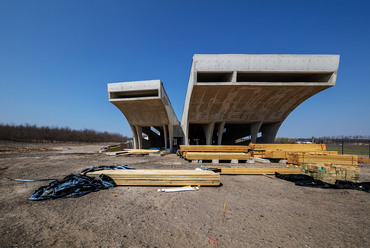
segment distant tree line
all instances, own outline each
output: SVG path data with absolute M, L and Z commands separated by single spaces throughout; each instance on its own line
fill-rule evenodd
M 18 125 L 0 124 L 0 140 L 4 141 L 21 142 L 34 142 L 38 143 L 47 142 L 126 142 L 128 138 L 120 134 L 114 133 L 103 132 L 99 132 L 94 130 L 87 129 L 79 130 L 74 130 L 68 127 L 47 127 L 45 126 L 39 127 L 35 125 L 26 124 L 24 125 Z
M 362 135 L 358 135 L 354 136 L 327 136 L 321 137 L 301 138 L 276 138 L 275 143 L 287 144 L 291 144 L 298 143 L 298 141 L 309 141 L 313 143 L 320 144 L 340 144 L 343 142 L 347 144 L 354 144 L 359 145 L 364 144 L 368 144 L 369 140 L 370 140 L 370 136 Z
M 332 144 L 340 144 L 343 142 L 342 141 L 348 144 L 354 144 L 358 145 L 362 144 L 366 144 L 369 142 L 370 138 L 370 136 L 357 135 L 355 136 L 329 136 L 319 137 L 317 138 L 313 137 L 315 143 Z

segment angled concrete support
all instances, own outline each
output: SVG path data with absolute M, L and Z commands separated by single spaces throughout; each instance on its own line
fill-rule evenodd
M 262 131 L 262 136 L 260 140 L 260 143 L 274 143 L 275 139 L 275 137 L 282 123 L 281 122 L 278 122 L 274 123 L 264 124 L 261 129 Z
M 225 126 L 225 122 L 221 122 L 220 124 L 219 122 L 218 129 L 218 138 L 217 145 L 222 145 L 222 142 L 223 130 Z
M 165 149 L 169 148 L 168 147 L 168 139 L 167 130 L 167 126 L 165 125 L 163 125 L 163 132 L 164 136 L 162 137 L 164 137 Z
M 134 147 L 136 149 L 138 149 L 138 139 L 137 134 L 136 127 L 132 125 L 130 125 L 133 135 Z
M 170 149 L 173 149 L 173 143 L 174 137 L 173 126 L 171 125 L 168 126 L 169 137 Z
M 138 126 L 136 126 L 137 140 L 138 140 L 136 149 L 141 149 L 143 148 L 142 131 L 142 127 Z
M 206 145 L 212 145 L 213 132 L 214 130 L 215 122 L 212 122 L 208 124 L 205 124 L 203 127 L 206 139 Z
M 252 143 L 256 143 L 257 141 L 257 139 L 258 133 L 262 125 L 262 122 L 259 122 L 251 124 L 251 141 Z

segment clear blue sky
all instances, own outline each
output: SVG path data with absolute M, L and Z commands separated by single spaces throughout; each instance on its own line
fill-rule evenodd
M 125 118 L 115 106 L 108 102 L 107 83 L 129 81 L 159 79 L 163 82 L 179 120 L 181 120 L 182 112 L 193 54 L 337 54 L 341 56 L 336 86 L 322 92 L 307 100 L 292 112 L 280 128 L 278 137 L 300 137 L 344 135 L 370 135 L 370 84 L 369 80 L 370 64 L 370 1 L 200 1 L 152 1 L 76 0 L 56 1 L 44 0 L 20 1 L 0 0 L 0 123 L 28 124 L 68 127 L 75 129 L 89 128 L 101 131 L 117 132 L 131 137 L 131 131 Z

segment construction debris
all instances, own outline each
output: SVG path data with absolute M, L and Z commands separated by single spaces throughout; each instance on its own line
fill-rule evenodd
M 175 192 L 192 191 L 198 191 L 199 189 L 199 187 L 197 186 L 191 187 L 193 186 L 183 186 L 185 187 L 180 187 L 168 189 L 158 189 L 158 192 L 167 192 L 165 193 L 171 192 Z
M 370 182 L 365 182 L 359 183 L 348 181 L 337 180 L 334 184 L 324 182 L 324 181 L 314 179 L 313 177 L 306 175 L 301 175 L 281 174 L 277 173 L 274 175 L 278 178 L 293 182 L 296 184 L 294 185 L 309 187 L 322 188 L 343 189 L 354 189 L 364 191 L 370 193 Z

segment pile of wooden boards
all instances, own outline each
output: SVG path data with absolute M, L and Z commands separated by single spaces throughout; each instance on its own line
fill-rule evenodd
M 358 164 L 358 156 L 352 155 L 345 155 L 325 154 L 321 154 L 301 153 L 291 153 L 288 157 L 287 163 L 298 165 L 303 166 L 301 165 L 308 164 L 326 164 L 326 163 L 338 165 L 355 166 L 359 165 Z
M 197 170 L 134 170 L 110 170 L 91 172 L 85 175 L 93 177 L 98 177 L 102 174 L 106 175 L 110 177 L 114 180 L 117 185 L 122 185 L 126 186 L 130 185 L 141 186 L 185 186 L 189 185 L 210 186 L 220 186 L 220 175 L 211 171 Z
M 289 155 L 293 153 L 300 153 L 321 154 L 337 154 L 337 151 L 326 151 L 326 144 L 250 144 L 252 156 L 258 158 L 281 159 L 288 159 Z
M 302 164 L 301 174 L 312 176 L 314 179 L 323 181 L 329 183 L 334 184 L 336 180 L 340 180 L 357 182 L 359 181 L 360 169 L 354 166 L 347 166 L 328 164 L 323 165 L 311 164 Z
M 249 151 L 251 147 L 246 146 L 222 145 L 180 145 L 180 155 L 188 160 L 248 160 L 251 155 Z

